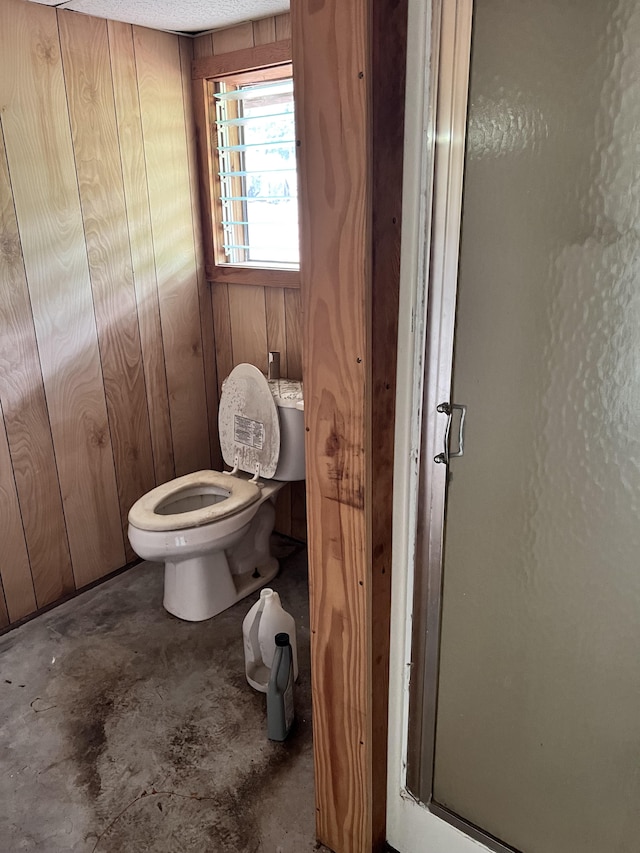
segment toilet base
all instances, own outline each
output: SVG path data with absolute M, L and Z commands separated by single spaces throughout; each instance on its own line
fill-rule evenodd
M 165 563 L 163 606 L 168 612 L 181 619 L 189 621 L 204 621 L 229 608 L 240 600 L 268 583 L 277 575 L 279 568 L 278 561 L 272 557 L 254 570 L 238 575 L 231 574 L 226 553 L 222 551 L 202 557 L 195 558 L 178 563 Z
M 164 595 L 163 604 L 166 610 L 179 618 L 189 621 L 201 621 L 211 618 L 271 581 L 278 574 L 279 563 L 270 553 L 270 535 L 274 528 L 275 510 L 272 500 L 268 499 L 261 504 L 249 525 L 230 538 L 234 544 L 227 548 L 181 560 L 165 562 Z

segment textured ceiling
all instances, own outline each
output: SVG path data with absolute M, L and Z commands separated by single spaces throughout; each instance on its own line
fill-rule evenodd
M 285 12 L 289 10 L 289 0 L 31 0 L 62 9 L 69 9 L 100 17 L 173 32 L 196 33 L 230 26 L 244 21 L 257 19 Z

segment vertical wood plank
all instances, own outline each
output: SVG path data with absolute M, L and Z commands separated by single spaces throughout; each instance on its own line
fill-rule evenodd
M 3 289 L 0 304 L 0 400 L 3 410 L 34 586 L 38 608 L 50 603 L 75 589 L 64 518 L 36 339 L 3 139 L 0 135 L 0 281 Z
M 291 37 L 292 30 L 291 25 L 291 17 L 290 13 L 283 13 L 283 14 L 275 16 L 275 24 L 276 40 L 278 41 L 292 38 Z
M 292 379 L 303 379 L 302 316 L 302 300 L 300 291 L 286 288 L 284 292 L 285 304 L 286 333 L 288 366 L 288 376 Z
M 192 95 L 191 66 L 193 56 L 192 40 L 182 36 L 179 40 L 181 62 L 184 111 L 184 120 L 187 133 L 187 148 L 193 229 L 200 312 L 200 316 L 210 451 L 210 465 L 218 470 L 222 465 L 222 460 L 218 435 L 218 399 L 211 289 L 205 275 L 201 222 L 198 162 L 196 151 L 196 133 Z
M 98 345 L 64 85 L 55 10 L 34 4 L 0 3 L 0 106 L 3 112 L 3 129 L 39 349 L 76 585 L 82 586 L 121 566 L 125 561 L 116 482 Z
M 253 35 L 253 26 L 251 22 L 247 22 L 239 25 L 222 30 L 217 31 L 212 34 L 213 44 L 213 54 L 217 55 L 254 46 Z
M 244 362 L 253 364 L 266 374 L 268 367 L 267 332 L 264 287 L 241 285 L 228 285 L 229 297 L 229 307 L 233 352 L 233 361 L 234 365 Z
M 20 511 L 4 424 L 4 419 L 0 410 L 0 535 L 2 543 L 3 555 L 0 564 L 0 574 L 6 598 L 9 619 L 14 622 L 36 610 L 36 602 Z
M 284 288 L 265 287 L 264 291 L 266 315 L 267 345 L 268 351 L 276 351 L 280 352 L 281 377 L 290 378 L 288 366 L 285 305 Z
M 167 482 L 175 476 L 167 384 L 159 306 L 153 240 L 151 225 L 141 122 L 136 75 L 132 28 L 129 24 L 108 21 L 108 30 L 114 95 L 131 258 L 135 290 L 147 403 L 147 409 L 150 425 L 155 477 L 155 484 Z
M 214 320 L 215 334 L 216 358 L 218 373 L 218 390 L 220 395 L 223 380 L 228 376 L 234 366 L 233 354 L 228 285 L 224 283 L 216 283 L 212 285 L 212 307 Z
M 213 55 L 213 43 L 212 34 L 210 33 L 198 37 L 193 40 L 193 48 L 194 58 L 200 58 Z
M 165 355 L 176 475 L 210 467 L 210 455 L 197 274 L 193 230 L 179 45 L 175 38 L 165 33 L 134 27 L 134 40 L 146 163 Z
M 101 361 L 115 464 L 126 559 L 136 559 L 126 536 L 128 511 L 136 500 L 155 486 L 150 429 L 143 374 L 136 297 L 134 288 L 113 93 L 106 21 L 75 12 L 63 11 L 58 13 L 62 53 L 76 167 L 100 348 Z
M 268 17 L 262 19 L 253 21 L 253 34 L 254 46 L 270 43 L 276 41 L 276 26 L 274 17 Z

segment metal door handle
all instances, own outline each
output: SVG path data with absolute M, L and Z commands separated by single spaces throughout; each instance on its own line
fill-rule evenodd
M 437 411 L 447 415 L 447 421 L 444 438 L 444 451 L 436 456 L 434 460 L 436 463 L 448 465 L 451 458 L 460 457 L 464 455 L 464 430 L 466 414 L 466 405 L 445 402 L 437 405 Z M 453 414 L 454 410 L 459 410 L 461 414 L 460 419 L 458 433 L 458 450 L 454 453 L 450 453 L 449 446 L 450 434 Z

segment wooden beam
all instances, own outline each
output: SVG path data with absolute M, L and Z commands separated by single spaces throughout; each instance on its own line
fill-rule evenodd
M 317 824 L 318 838 L 337 853 L 369 853 L 385 848 L 386 751 L 394 401 L 398 303 L 402 130 L 406 36 L 406 0 L 325 0 L 320 4 L 300 1 L 292 3 L 293 53 L 297 108 L 301 210 L 301 281 L 303 308 L 303 351 L 307 429 L 307 490 Z
M 291 41 L 287 39 L 282 41 L 259 45 L 217 55 L 198 58 L 192 62 L 192 79 L 212 79 L 242 72 L 254 71 L 279 65 L 285 65 L 291 62 Z

